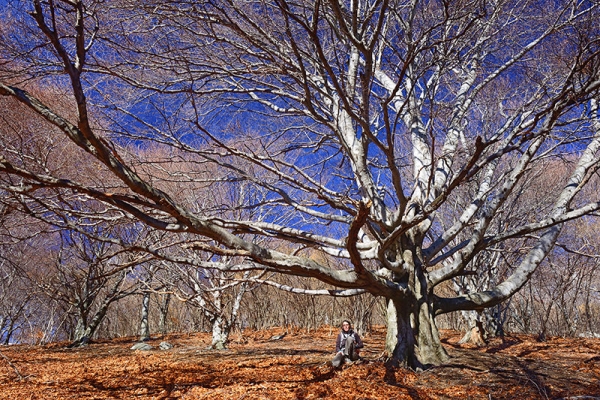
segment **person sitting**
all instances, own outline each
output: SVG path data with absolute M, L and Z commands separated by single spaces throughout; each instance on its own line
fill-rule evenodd
M 333 367 L 338 368 L 345 362 L 347 363 L 359 360 L 359 354 L 364 345 L 359 335 L 353 331 L 351 324 L 348 320 L 344 320 L 342 324 L 342 328 L 336 340 L 336 354 L 332 362 Z

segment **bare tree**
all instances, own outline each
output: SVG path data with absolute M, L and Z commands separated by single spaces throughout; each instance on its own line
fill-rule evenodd
M 2 63 L 0 94 L 11 97 L 5 108 L 23 104 L 39 116 L 39 129 L 52 125 L 51 135 L 65 135 L 120 181 L 120 185 L 81 179 L 71 171 L 35 169 L 6 149 L 2 154 L 0 169 L 6 178 L 0 189 L 48 205 L 47 197 L 77 194 L 79 202 L 93 204 L 86 219 L 134 217 L 153 229 L 204 238 L 204 252 L 251 259 L 247 267 L 318 279 L 332 286 L 327 294 L 352 295 L 367 292 L 387 299 L 388 331 L 386 347 L 391 357 L 416 369 L 441 363 L 449 357 L 440 342 L 434 316 L 455 311 L 488 309 L 511 297 L 523 287 L 552 248 L 565 222 L 595 212 L 600 204 L 579 194 L 599 165 L 600 123 L 597 99 L 600 85 L 598 3 L 566 1 L 556 3 L 491 1 L 450 2 L 384 1 L 379 0 L 298 2 L 259 0 L 159 1 L 25 0 L 2 6 L 3 23 L 0 56 Z M 242 180 L 267 195 L 243 205 L 287 216 L 284 224 L 262 218 L 243 220 L 224 217 L 216 209 L 197 211 L 181 193 L 169 190 L 169 180 L 187 183 L 189 193 L 201 193 Z M 477 255 L 502 243 L 508 249 L 516 243 L 525 249 L 511 271 L 491 288 L 447 297 L 438 295 L 441 284 L 476 269 Z M 546 160 L 563 160 L 570 173 L 558 183 L 547 208 L 525 220 L 515 220 L 498 230 L 497 220 L 530 189 L 522 183 Z M 170 164 L 182 159 L 202 170 L 218 171 L 209 187 L 199 185 L 195 174 L 151 174 L 153 167 L 131 151 L 146 145 L 164 148 Z M 24 90 L 32 79 L 70 87 L 71 114 L 62 113 Z M 181 255 L 163 254 L 160 248 L 149 249 L 156 257 L 189 258 L 190 247 L 181 246 Z M 52 204 L 56 213 L 69 212 L 69 203 Z M 315 250 L 324 253 L 332 263 L 309 257 Z M 253 240 L 256 235 L 272 239 L 261 246 Z M 465 207 L 457 210 L 458 198 Z
M 539 272 L 526 284 L 526 289 L 514 297 L 513 305 L 516 309 L 513 315 L 513 321 L 528 332 L 537 333 L 539 340 L 545 340 L 546 336 L 555 335 L 572 337 L 578 335 L 595 335 L 597 329 L 591 322 L 591 310 L 599 306 L 598 299 L 592 288 L 598 277 L 598 256 L 595 225 L 592 221 L 578 220 L 566 224 L 555 248 L 539 268 Z
M 43 294 L 36 286 L 31 284 L 29 277 L 34 275 L 43 276 L 47 271 L 45 267 L 51 258 L 54 241 L 54 233 L 55 229 L 20 212 L 13 208 L 9 196 L 5 196 L 0 201 L 3 205 L 0 220 L 0 339 L 4 344 L 13 343 L 27 343 L 40 344 L 61 337 L 60 329 L 59 306 L 55 303 L 46 299 Z
M 237 325 L 241 302 L 245 293 L 257 285 L 247 281 L 250 277 L 250 271 L 236 274 L 226 272 L 228 267 L 235 267 L 231 260 L 212 256 L 210 261 L 205 264 L 206 268 L 198 267 L 204 263 L 200 260 L 197 265 L 191 266 L 179 265 L 170 267 L 172 280 L 168 283 L 176 297 L 200 309 L 212 328 L 212 341 L 210 347 L 219 350 L 226 349 L 230 334 Z
M 20 274 L 17 273 L 17 269 L 11 261 L 0 256 L 0 343 L 5 344 L 9 344 L 13 340 L 18 338 L 13 337 L 22 327 L 26 320 L 26 315 L 32 302 L 33 293 L 25 291 Z
M 62 241 L 60 249 L 55 256 L 54 265 L 47 268 L 45 274 L 30 277 L 31 281 L 42 289 L 47 297 L 65 305 L 66 312 L 73 317 L 74 321 L 71 333 L 72 346 L 86 345 L 93 336 L 105 317 L 111 304 L 136 292 L 138 286 L 126 279 L 131 270 L 130 263 L 120 263 L 119 256 L 114 253 L 112 248 L 105 243 L 93 241 L 84 235 L 68 231 L 62 234 Z M 123 269 L 123 264 L 129 266 Z

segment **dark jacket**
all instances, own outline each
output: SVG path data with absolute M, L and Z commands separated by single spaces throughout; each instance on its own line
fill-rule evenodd
M 351 328 L 347 333 L 342 330 L 337 337 L 336 342 L 336 352 L 344 351 L 344 347 L 346 342 L 346 338 L 349 336 L 354 336 L 355 344 L 355 348 L 358 349 L 365 347 L 359 335 L 355 333 Z

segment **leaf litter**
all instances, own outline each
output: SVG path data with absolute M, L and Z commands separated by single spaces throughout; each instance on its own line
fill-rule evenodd
M 283 339 L 275 341 L 269 339 L 285 330 L 281 328 L 259 331 L 246 331 L 234 334 L 227 350 L 209 350 L 210 335 L 201 333 L 158 336 L 147 342 L 155 348 L 149 351 L 134 351 L 130 349 L 136 338 L 124 338 L 96 341 L 85 347 L 68 349 L 66 343 L 56 343 L 44 346 L 13 345 L 0 348 L 4 357 L 0 359 L 0 399 L 290 399 L 327 399 L 331 398 L 384 400 L 491 399 L 600 399 L 600 339 L 572 338 L 549 338 L 544 342 L 537 342 L 534 336 L 514 335 L 492 339 L 485 348 L 459 343 L 461 332 L 442 331 L 442 341 L 452 358 L 445 364 L 420 373 L 393 367 L 382 359 L 385 331 L 381 326 L 364 336 L 363 361 L 334 370 L 328 363 L 333 357 L 336 329 L 326 326 L 316 331 L 292 330 Z M 159 350 L 158 344 L 166 340 L 175 346 L 169 350 Z

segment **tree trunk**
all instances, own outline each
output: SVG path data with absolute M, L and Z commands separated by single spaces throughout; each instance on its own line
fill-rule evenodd
M 487 345 L 486 338 L 486 332 L 483 326 L 483 322 L 477 320 L 475 326 L 471 327 L 458 343 L 460 344 L 471 343 L 479 347 L 484 347 Z
M 159 306 L 160 315 L 159 322 L 159 332 L 164 336 L 167 332 L 167 322 L 169 306 L 171 297 L 171 293 L 167 293 L 162 296 L 162 300 Z
M 8 339 L 6 339 L 5 334 L 6 336 L 5 329 L 5 318 L 2 316 L 0 316 L 0 339 L 4 340 L 3 344 L 7 345 L 8 343 Z
M 149 318 L 149 314 L 150 292 L 146 291 L 143 296 L 142 303 L 141 311 L 140 332 L 139 330 L 140 335 L 139 340 L 142 341 L 146 341 L 150 339 Z
M 15 330 L 15 326 L 16 322 L 15 318 L 11 318 L 8 324 L 8 325 L 4 331 L 4 335 L 5 335 L 3 344 L 5 345 L 9 345 L 10 344 L 10 340 Z
M 94 332 L 91 326 L 87 324 L 86 317 L 84 316 L 80 316 L 77 321 L 77 324 L 74 333 L 73 339 L 71 343 L 68 347 L 76 347 L 83 346 L 87 345 L 91 337 Z
M 395 365 L 400 365 L 417 370 L 423 370 L 443 363 L 450 358 L 441 343 L 438 330 L 436 326 L 432 306 L 426 302 L 417 302 L 413 305 L 388 298 L 387 320 L 386 352 Z
M 474 344 L 478 347 L 486 346 L 487 331 L 484 325 L 484 320 L 488 320 L 486 313 L 483 311 L 478 312 L 473 310 L 463 311 L 463 316 L 467 322 L 467 331 L 458 344 L 470 343 Z
M 119 298 L 116 295 L 119 289 L 120 284 L 123 280 L 126 274 L 123 274 L 113 288 L 111 293 L 105 298 L 98 308 L 90 322 L 87 321 L 89 309 L 85 310 L 78 319 L 73 342 L 68 347 L 75 347 L 87 345 L 106 316 L 109 306 Z
M 73 335 L 73 342 L 77 342 L 81 340 L 85 335 L 87 328 L 87 320 L 86 322 L 87 316 L 85 315 L 79 315 L 77 319 L 77 321 L 75 329 Z
M 212 339 L 211 348 L 218 350 L 222 350 L 227 348 L 227 344 L 229 336 L 230 327 L 223 317 L 219 315 L 220 316 L 216 316 L 212 322 Z

